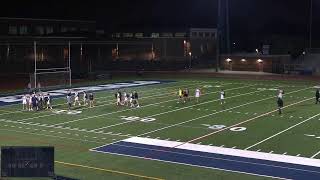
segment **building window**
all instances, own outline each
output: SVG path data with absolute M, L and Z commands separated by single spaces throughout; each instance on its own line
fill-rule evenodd
M 205 37 L 210 37 L 210 33 L 208 32 L 206 32 L 205 35 Z
M 46 34 L 52 34 L 53 32 L 53 27 L 47 26 L 46 29 Z
M 153 38 L 158 38 L 160 36 L 159 33 L 152 33 L 151 36 Z
M 21 25 L 19 31 L 20 29 L 20 35 L 24 35 L 28 34 L 28 27 L 25 25 L 22 26 Z
M 71 27 L 70 30 L 70 32 L 76 32 L 77 30 L 77 28 L 75 27 Z
M 44 33 L 44 27 L 40 26 L 37 26 L 36 29 L 36 34 L 41 35 L 45 34 Z
M 11 35 L 17 35 L 17 26 L 9 26 L 9 32 L 7 32 Z
M 177 32 L 179 33 L 175 33 L 175 37 L 186 37 L 186 33 L 184 32 Z
M 133 37 L 133 33 L 123 33 L 123 37 L 125 38 L 129 38 Z
M 173 34 L 171 33 L 162 33 L 162 37 L 173 37 Z
M 89 32 L 89 29 L 88 28 L 80 28 L 80 30 L 81 32 Z M 100 33 L 101 31 L 98 30 Z M 102 34 L 104 34 L 104 32 Z M 103 30 L 102 30 L 103 31 Z
M 137 38 L 142 38 L 143 37 L 143 33 L 136 33 L 135 36 Z
M 197 32 L 192 32 L 192 37 L 197 37 Z
M 199 32 L 199 37 L 204 37 L 204 33 L 203 32 Z
M 68 31 L 67 27 L 61 27 L 61 32 L 64 33 Z
M 214 38 L 215 38 L 215 33 L 211 33 L 211 37 Z

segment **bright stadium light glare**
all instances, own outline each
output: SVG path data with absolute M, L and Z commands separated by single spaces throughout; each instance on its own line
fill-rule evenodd
M 262 63 L 264 61 L 260 59 L 257 60 L 258 63 Z
M 229 58 L 226 59 L 227 62 L 231 62 L 232 60 Z
M 241 62 L 246 62 L 246 59 L 241 59 Z

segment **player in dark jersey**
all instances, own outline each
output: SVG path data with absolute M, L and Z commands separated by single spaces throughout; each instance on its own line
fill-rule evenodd
M 278 97 L 277 100 L 278 110 L 279 114 L 282 114 L 283 103 L 283 99 Z
M 35 94 L 34 93 L 31 99 L 32 103 L 32 110 L 38 110 L 38 108 L 37 104 L 38 100 Z
M 68 109 L 71 110 L 72 104 L 72 100 L 71 93 L 68 93 L 66 98 L 67 98 Z
M 138 93 L 135 91 L 134 90 L 134 95 L 135 103 L 137 107 L 140 107 L 138 99 L 139 99 Z
M 93 93 L 90 93 L 89 96 L 89 107 L 91 107 L 89 108 L 94 107 L 94 98 Z

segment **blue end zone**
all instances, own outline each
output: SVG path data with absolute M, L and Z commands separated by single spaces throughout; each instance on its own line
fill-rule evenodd
M 162 80 L 138 80 L 134 81 L 131 81 L 121 82 L 109 84 L 90 86 L 80 87 L 74 87 L 69 89 L 74 89 L 78 91 L 97 92 L 102 91 L 106 91 L 118 89 L 129 88 L 135 87 L 146 86 L 161 84 L 174 82 L 176 81 Z M 0 96 L 0 107 L 3 106 L 21 103 L 22 99 L 21 101 L 22 94 L 12 94 L 9 96 Z M 51 96 L 52 99 L 57 98 L 65 97 L 67 93 L 62 91 L 69 91 L 66 89 L 57 89 L 55 90 L 45 91 L 51 94 L 56 94 Z
M 92 151 L 122 155 L 154 160 L 164 161 L 169 162 L 201 167 L 219 169 L 263 176 L 288 179 L 319 180 L 320 178 L 320 168 L 318 167 L 309 166 L 294 164 L 279 162 L 264 160 L 241 157 L 226 155 L 181 149 L 165 147 L 120 141 L 119 142 L 94 149 Z

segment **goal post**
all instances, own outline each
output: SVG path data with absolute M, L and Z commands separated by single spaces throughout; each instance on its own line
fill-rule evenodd
M 67 57 L 68 59 L 66 64 L 65 64 L 61 67 L 46 67 L 48 66 L 43 67 L 39 67 L 38 63 L 39 59 L 38 57 L 39 57 L 43 56 L 43 52 L 38 51 L 39 48 L 46 49 L 44 50 L 50 51 L 50 46 L 54 46 L 54 44 L 41 44 L 34 41 L 34 72 L 30 74 L 30 80 L 31 88 L 37 90 L 45 89 L 58 88 L 65 88 L 69 87 L 69 89 L 72 85 L 71 63 L 71 45 L 69 41 L 67 47 Z M 39 47 L 42 45 L 44 47 Z

